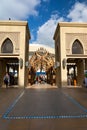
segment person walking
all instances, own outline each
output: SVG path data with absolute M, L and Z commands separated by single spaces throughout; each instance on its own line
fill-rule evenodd
M 10 81 L 9 73 L 8 75 L 7 71 L 4 77 L 4 82 L 6 86 L 7 89 Z

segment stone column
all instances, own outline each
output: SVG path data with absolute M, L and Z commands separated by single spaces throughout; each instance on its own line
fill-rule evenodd
M 3 80 L 4 76 L 6 73 L 6 64 L 4 60 L 2 58 L 0 61 L 0 67 L 1 65 L 2 69 L 0 69 L 0 85 L 2 86 L 4 84 Z
M 61 38 L 60 36 L 60 69 L 61 83 L 61 87 L 66 87 L 67 85 L 67 63 L 66 65 L 67 61 L 66 52 L 66 48 L 65 35 L 62 29 L 60 31 Z
M 78 60 L 77 65 L 77 82 L 78 86 L 82 86 L 84 77 L 84 64 L 83 60 Z
M 61 70 L 59 66 L 57 69 L 56 67 L 56 84 L 60 89 L 61 85 Z
M 2 85 L 2 69 L 0 69 L 0 88 Z M 0 60 L 0 68 L 2 66 L 2 62 Z
M 87 59 L 85 59 L 85 70 L 87 70 Z
M 66 87 L 67 85 L 67 69 L 66 62 L 67 62 L 66 58 L 63 58 L 62 56 L 61 61 L 61 67 L 60 65 L 61 69 L 60 67 L 61 71 L 60 74 L 61 72 L 61 85 L 62 87 Z
M 25 85 L 25 81 L 24 83 L 25 77 L 25 63 L 24 65 L 25 61 L 24 59 L 20 59 L 23 60 L 23 66 L 21 68 L 20 63 L 21 65 L 20 61 L 21 62 L 19 58 L 19 77 L 18 75 L 19 79 L 19 83 L 18 83 L 20 87 L 24 87 Z
M 26 77 L 26 70 L 25 72 L 26 66 L 25 67 L 26 59 L 26 33 L 24 29 L 24 27 L 22 31 L 20 34 L 20 50 L 19 63 L 19 86 L 21 87 L 25 87 L 26 86 L 26 82 L 25 84 L 26 81 L 25 79 Z

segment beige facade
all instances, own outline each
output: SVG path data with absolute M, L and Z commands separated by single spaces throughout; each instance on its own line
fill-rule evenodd
M 9 67 L 13 67 L 13 69 L 16 69 L 18 73 L 18 85 L 24 87 L 22 86 L 26 86 L 28 81 L 28 65 L 27 67 L 28 59 L 29 42 L 30 37 L 30 33 L 28 27 L 28 23 L 25 21 L 14 21 L 10 20 L 8 21 L 0 21 L 0 82 L 2 86 L 3 84 L 3 78 L 7 70 L 8 71 L 9 71 Z
M 58 66 L 56 68 L 56 82 L 57 86 L 61 86 L 63 87 L 67 86 L 67 82 L 69 73 L 69 69 L 70 70 L 73 66 L 74 76 L 73 78 L 77 79 L 76 80 L 77 85 L 81 85 L 82 87 L 82 84 L 84 76 L 84 70 L 86 70 L 87 68 L 87 23 L 78 23 L 66 22 L 62 22 L 58 23 L 54 36 L 55 44 L 55 59 L 57 64 L 58 62 Z

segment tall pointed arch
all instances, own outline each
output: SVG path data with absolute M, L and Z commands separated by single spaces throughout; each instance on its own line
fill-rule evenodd
M 83 54 L 84 53 L 82 44 L 81 43 L 78 39 L 76 39 L 73 44 L 72 47 L 72 54 Z
M 8 37 L 3 43 L 1 47 L 1 53 L 13 53 L 13 43 L 12 42 Z

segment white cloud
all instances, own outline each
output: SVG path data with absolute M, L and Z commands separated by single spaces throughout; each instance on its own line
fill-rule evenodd
M 66 14 L 66 21 L 64 17 L 58 17 L 58 12 L 55 13 L 57 14 L 54 13 L 49 20 L 45 22 L 42 26 L 40 26 L 37 32 L 37 39 L 34 43 L 44 44 L 52 47 L 54 46 L 53 36 L 57 25 L 59 23 L 57 22 L 63 21 L 65 20 L 66 22 L 68 17 L 70 20 L 70 21 L 75 22 L 87 22 L 87 5 L 84 3 L 77 2 L 73 5 L 75 6 L 72 6 L 68 14 L 67 16 Z
M 54 47 L 54 45 L 53 36 L 57 25 L 58 21 L 63 21 L 65 20 L 61 17 L 60 19 L 56 13 L 56 15 L 52 15 L 50 19 L 41 26 L 39 28 L 37 32 L 37 38 L 36 42 L 33 43 L 35 43 L 47 45 L 53 47 Z
M 36 9 L 36 8 L 40 3 L 41 0 L 4 0 L 0 1 L 0 19 L 4 19 L 7 20 L 8 18 L 15 19 L 26 19 L 28 16 L 33 15 L 37 15 L 38 13 Z
M 43 0 L 43 2 L 49 2 L 51 0 Z
M 69 18 L 71 21 L 76 22 L 87 22 L 87 7 L 86 3 L 84 3 L 76 2 L 74 6 L 73 6 L 69 12 L 69 15 L 68 13 L 67 18 Z
M 36 15 L 37 17 L 38 13 L 38 10 L 37 12 L 36 8 L 39 4 L 40 6 L 41 0 L 1 0 L 0 3 L 0 19 L 4 20 L 2 19 L 8 20 L 9 18 L 17 20 L 17 19 L 20 20 L 28 18 L 31 15 Z M 52 17 L 41 26 L 38 29 L 37 33 L 37 37 L 36 41 L 33 42 L 35 43 L 44 44 L 50 46 L 54 46 L 53 36 L 58 22 L 60 21 L 64 21 L 64 18 L 62 17 L 58 17 L 58 12 L 56 12 L 54 11 L 53 15 L 50 16 Z M 67 16 L 67 13 L 66 15 L 66 19 L 69 18 L 70 20 L 71 21 L 76 22 L 80 21 L 78 22 L 87 22 L 87 5 L 84 3 L 76 2 L 72 8 L 70 10 Z M 32 36 L 32 40 L 34 40 L 34 36 L 32 31 L 31 36 Z M 51 0 L 43 0 L 43 2 L 47 2 Z

